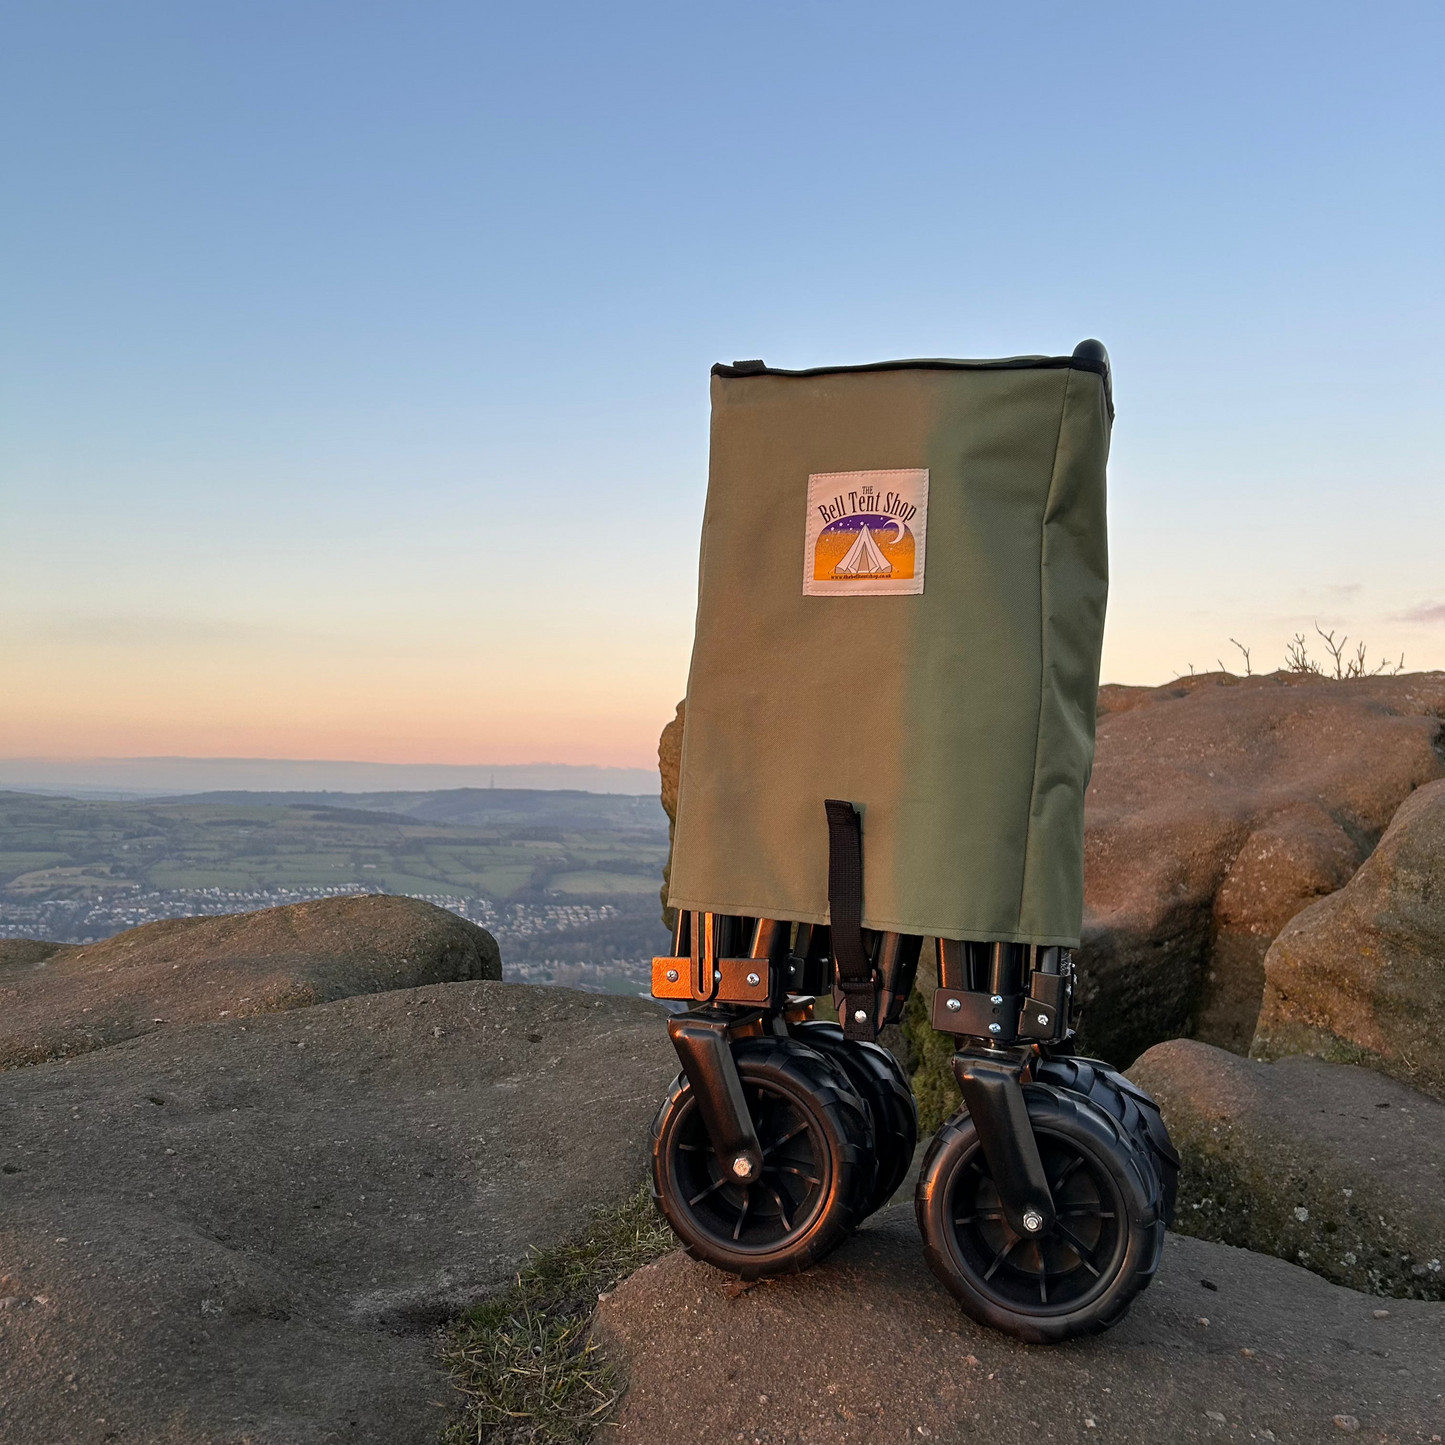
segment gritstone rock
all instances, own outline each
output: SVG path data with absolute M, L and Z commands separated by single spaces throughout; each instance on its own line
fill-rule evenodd
M 1081 955 L 1082 1048 L 1125 1063 L 1154 1042 L 1187 1033 L 1242 1054 L 1248 1050 L 1262 998 L 1264 955 L 1273 937 L 1298 910 L 1342 885 L 1373 848 L 1399 805 L 1416 787 L 1445 775 L 1445 673 L 1338 681 L 1282 673 L 1245 679 L 1215 673 L 1156 689 L 1101 688 L 1096 764 L 1086 801 L 1086 910 Z
M 0 969 L 0 1069 L 81 1053 L 170 1025 L 301 1007 L 357 994 L 441 982 L 502 977 L 497 942 L 485 930 L 434 905 L 410 898 L 371 895 L 328 899 L 244 914 L 168 920 L 142 925 L 95 944 L 60 948 L 46 957 Z
M 1445 1104 L 1371 1071 L 1300 1057 L 1258 1063 L 1193 1041 L 1175 1040 L 1149 1049 L 1132 1067 L 1129 1075 L 1156 1098 L 1183 1162 L 1174 1228 L 1184 1233 L 1278 1256 L 1353 1289 L 1398 1297 L 1445 1300 Z
M 582 1228 L 592 1207 L 629 1195 L 644 1175 L 648 1124 L 676 1063 L 655 1005 L 488 981 L 473 982 L 369 994 L 293 1012 L 174 1027 L 83 1056 L 0 1074 L 0 1300 L 0 1439 L 20 1445 L 114 1441 L 300 1445 L 341 1440 L 381 1445 L 433 1445 L 461 1403 L 437 1369 L 436 1327 L 449 1313 L 508 1283 L 528 1246 L 551 1246 Z
M 1379 1301 L 1338 1287 L 1280 1261 L 1200 1240 L 1169 1236 L 1159 1275 L 1113 1331 L 1063 1346 L 1031 1347 L 973 1324 L 927 1270 L 910 1205 L 880 1215 L 825 1263 L 804 1274 L 742 1290 L 729 1278 L 676 1252 L 625 1281 L 600 1307 L 600 1337 L 630 1382 L 611 1438 L 640 1445 L 715 1445 L 719 1442 L 806 1441 L 810 1445 L 891 1445 L 980 1440 L 993 1445 L 1111 1441 L 1143 1445 L 1211 1439 L 1322 1443 L 1338 1436 L 1335 1414 L 1355 1416 L 1366 1439 L 1427 1441 L 1442 1428 L 1440 1396 L 1445 1389 L 1445 1305 L 1391 1301 L 1388 1319 L 1373 1318 Z
M 663 922 L 668 928 L 673 928 L 673 914 L 667 905 L 667 900 L 671 862 L 671 848 L 676 826 L 677 804 L 686 703 L 678 702 L 674 718 L 666 725 L 660 736 L 658 752 L 661 783 L 661 802 L 668 819 L 669 829 L 669 853 L 663 869 L 663 882 L 660 892 L 663 909 Z
M 1368 1065 L 1445 1099 L 1445 780 L 1422 787 L 1400 807 L 1375 852 L 1342 890 L 1297 914 L 1271 946 L 1265 961 L 1266 987 L 1252 1052 L 1259 1058 L 1301 1052 Z

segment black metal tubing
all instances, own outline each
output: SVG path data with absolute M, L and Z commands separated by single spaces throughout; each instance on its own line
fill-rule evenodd
M 991 1056 L 964 1049 L 953 1056 L 953 1068 L 995 1184 L 999 1190 L 1006 1219 L 1013 1230 L 1025 1239 L 1044 1236 L 1053 1227 L 1055 1215 L 1051 1193 L 1028 1115 L 1020 1080 L 1025 1057 L 1002 1054 Z
M 782 1009 L 792 985 L 789 969 L 789 943 L 791 926 L 787 921 L 764 918 L 758 918 L 752 932 L 752 943 L 749 956 L 754 959 L 766 959 L 770 967 L 771 985 L 768 1006 L 772 1009 Z
M 690 1012 L 676 1015 L 668 1020 L 668 1033 L 696 1098 L 709 1138 L 726 1174 L 742 1182 L 759 1178 L 764 1157 L 750 1114 L 727 1036 L 732 1019 Z
M 880 981 L 880 987 L 877 1012 L 880 1024 L 896 1023 L 900 1019 L 905 1002 L 914 985 L 923 942 L 922 936 L 891 933 L 884 933 L 877 950 L 877 970 Z

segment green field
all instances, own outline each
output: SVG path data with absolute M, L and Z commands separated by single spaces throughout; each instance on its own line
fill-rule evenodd
M 0 901 L 26 902 L 210 889 L 232 892 L 357 886 L 395 893 L 440 893 L 499 902 L 562 893 L 575 897 L 656 893 L 667 848 L 666 822 L 655 799 L 511 790 L 453 790 L 435 794 L 308 795 L 233 794 L 150 802 L 97 802 L 10 792 L 0 793 Z

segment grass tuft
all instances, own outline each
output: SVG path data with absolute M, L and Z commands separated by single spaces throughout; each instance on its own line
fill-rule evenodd
M 463 1418 L 445 1432 L 443 1445 L 584 1445 L 621 1395 L 619 1378 L 589 1335 L 599 1296 L 640 1267 L 677 1246 L 644 1186 L 621 1205 L 596 1211 L 581 1237 L 551 1249 L 533 1252 L 508 1291 L 473 1308 L 453 1326 L 442 1354 L 453 1383 L 467 1399 Z

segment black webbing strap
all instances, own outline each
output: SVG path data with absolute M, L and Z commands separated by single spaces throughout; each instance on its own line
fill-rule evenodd
M 828 892 L 829 896 L 832 950 L 837 966 L 837 982 L 844 1001 L 838 1013 L 847 1038 L 873 1040 L 877 1037 L 877 986 L 863 943 L 861 923 L 863 876 L 860 818 L 852 802 L 825 799 L 829 836 Z

